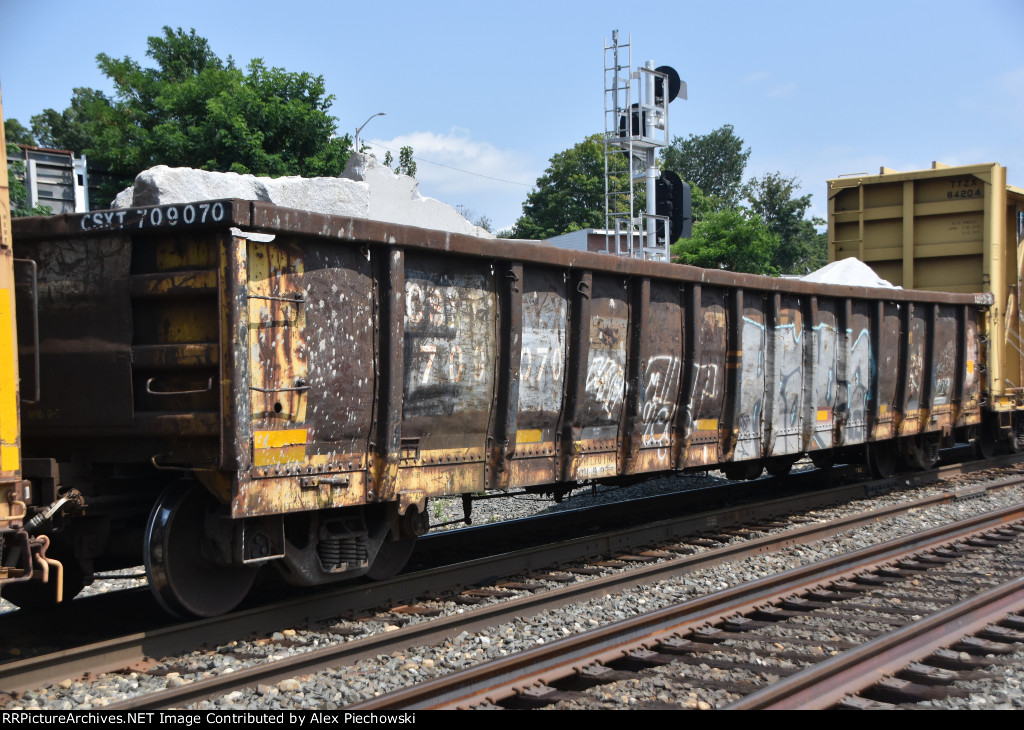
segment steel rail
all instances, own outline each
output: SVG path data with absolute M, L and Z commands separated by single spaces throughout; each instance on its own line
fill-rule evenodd
M 1022 504 L 886 542 L 807 566 L 796 568 L 749 583 L 619 622 L 451 674 L 403 690 L 345 707 L 353 711 L 378 711 L 386 709 L 452 709 L 492 705 L 527 688 L 574 674 L 577 667 L 621 659 L 630 651 L 738 613 L 748 612 L 771 600 L 851 577 L 859 572 L 992 529 L 1024 518 L 1024 508 Z
M 777 550 L 782 547 L 809 542 L 862 526 L 892 515 L 920 508 L 926 504 L 945 500 L 925 499 L 888 507 L 833 521 L 815 524 L 672 560 L 653 564 L 479 608 L 465 614 L 450 616 L 412 625 L 400 630 L 296 655 L 274 662 L 255 666 L 111 705 L 111 709 L 165 709 L 203 700 L 261 683 L 266 684 L 398 651 L 412 645 L 426 645 L 442 641 L 461 631 L 479 631 L 516 618 L 558 609 L 565 604 L 603 597 L 616 592 L 723 563 Z
M 826 709 L 838 703 L 844 696 L 861 691 L 875 684 L 883 675 L 895 673 L 909 664 L 968 635 L 979 632 L 988 625 L 1024 608 L 1024 576 L 1000 585 L 836 656 L 757 691 L 723 708 L 739 710 L 756 709 Z
M 127 668 L 150 657 L 167 656 L 202 645 L 221 643 L 224 637 L 271 631 L 286 623 L 316 621 L 337 616 L 341 605 L 346 612 L 377 606 L 390 600 L 408 600 L 436 590 L 438 585 L 466 584 L 549 565 L 556 560 L 569 560 L 628 550 L 636 545 L 677 538 L 701 529 L 718 529 L 741 518 L 758 519 L 763 515 L 777 515 L 816 496 L 818 505 L 857 497 L 878 488 L 875 481 L 748 506 L 725 509 L 574 540 L 558 546 L 555 557 L 548 545 L 411 574 L 377 584 L 349 586 L 212 619 L 154 629 L 53 654 L 29 658 L 0 665 L 0 692 L 28 690 L 59 680 Z M 980 487 L 949 492 L 826 523 L 818 523 L 668 561 L 637 567 L 631 570 L 476 609 L 457 618 L 436 619 L 405 629 L 279 660 L 272 665 L 282 678 L 373 657 L 417 642 L 426 643 L 450 636 L 454 625 L 460 630 L 480 630 L 515 616 L 532 615 L 566 602 L 587 600 L 655 580 L 821 538 L 898 513 L 1024 482 L 1024 477 L 1012 477 Z M 251 667 L 222 677 L 223 686 L 200 691 L 198 682 L 150 695 L 138 707 L 167 707 L 243 687 L 251 674 L 254 682 L 270 682 L 272 675 L 260 676 L 260 667 Z M 944 468 L 961 471 L 962 464 Z

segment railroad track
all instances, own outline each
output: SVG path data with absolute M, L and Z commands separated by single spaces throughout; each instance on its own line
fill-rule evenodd
M 907 701 L 959 692 L 950 686 L 956 678 L 929 664 L 910 665 L 949 644 L 978 656 L 993 651 L 993 642 L 1024 645 L 1024 617 L 1011 615 L 1024 609 L 1024 578 L 1017 577 L 1020 549 L 1024 542 L 1024 504 L 1014 507 L 906 537 L 618 623 L 348 707 L 354 711 L 379 711 L 395 709 L 572 708 L 608 707 L 600 698 L 618 692 L 613 688 L 588 696 L 586 689 L 636 681 L 641 672 L 674 664 L 685 669 L 672 673 L 677 683 L 712 686 L 730 700 L 719 705 L 731 709 L 823 709 L 844 701 L 847 706 L 875 706 L 870 699 L 843 699 L 850 693 L 871 688 L 880 672 L 907 672 L 919 681 L 897 678 L 885 687 Z M 974 582 L 987 587 L 963 602 L 950 597 L 964 590 L 964 578 L 976 570 L 977 561 L 956 562 L 977 551 L 1004 548 L 1002 570 L 992 569 L 987 580 Z M 990 638 L 975 643 L 949 636 L 953 627 L 964 635 L 984 630 Z M 861 629 L 867 613 L 895 629 Z M 922 693 L 923 683 L 948 687 Z M 815 620 L 833 623 L 832 627 L 810 628 Z M 944 602 L 949 605 L 929 612 L 925 605 Z M 999 620 L 1010 626 L 988 626 Z
M 780 546 L 815 539 L 883 518 L 886 514 L 877 512 L 846 522 L 810 525 L 752 539 L 742 539 L 742 528 L 733 535 L 719 534 L 719 538 L 732 539 L 738 544 L 713 549 L 702 545 L 706 538 L 697 538 L 688 543 L 691 550 L 700 550 L 696 555 L 638 555 L 618 554 L 634 565 L 660 557 L 659 562 L 536 594 L 530 594 L 552 578 L 563 580 L 565 576 L 537 576 L 526 582 L 505 581 L 474 592 L 490 594 L 526 591 L 528 595 L 474 611 L 469 622 L 463 617 L 421 622 L 402 630 L 349 642 L 333 648 L 294 656 L 265 666 L 257 665 L 205 682 L 196 681 L 156 694 L 148 694 L 118 707 L 140 709 L 179 706 L 207 698 L 316 671 L 325 667 L 345 665 L 417 643 L 428 643 L 460 631 L 483 630 L 514 616 L 540 612 L 565 603 L 605 594 L 720 562 L 777 550 Z M 89 671 L 95 673 L 102 659 L 97 646 L 78 651 L 79 670 L 70 665 L 46 667 L 43 659 L 2 668 L 11 676 L 16 675 L 33 687 L 32 672 L 48 673 L 51 680 L 54 673 L 74 674 Z M 885 512 L 891 514 L 969 495 L 944 492 L 928 500 L 891 508 Z M 130 654 L 139 651 L 112 646 L 113 663 L 123 667 L 141 658 Z M 661 538 L 665 529 L 663 525 L 638 531 L 635 540 L 646 541 Z M 606 555 L 610 546 L 624 547 L 629 538 L 622 533 L 612 537 L 604 536 L 601 546 Z M 725 532 L 723 514 L 692 517 L 708 527 L 708 520 Z M 409 576 L 405 580 L 436 585 L 439 577 L 435 575 Z M 494 575 L 495 566 L 482 563 L 472 567 Z M 293 623 L 299 604 L 284 607 Z M 784 507 L 779 504 L 759 507 L 775 514 Z M 861 484 L 859 490 L 878 491 L 879 485 Z M 414 606 L 405 609 L 408 615 L 428 609 Z M 835 501 L 837 495 L 817 495 L 824 502 Z M 948 467 L 942 475 L 963 471 L 962 467 Z M 176 641 L 170 629 L 163 639 L 168 644 Z M 462 598 L 471 599 L 474 591 L 470 590 Z M 839 489 L 844 493 L 856 488 L 851 486 Z M 808 496 L 799 497 L 805 507 Z M 140 636 L 135 643 L 137 648 L 144 639 Z

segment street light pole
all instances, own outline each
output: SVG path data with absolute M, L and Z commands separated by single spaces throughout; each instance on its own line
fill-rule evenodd
M 360 152 L 359 135 L 362 130 L 374 117 L 387 115 L 383 111 L 372 115 L 361 126 L 356 129 L 355 138 L 355 152 Z

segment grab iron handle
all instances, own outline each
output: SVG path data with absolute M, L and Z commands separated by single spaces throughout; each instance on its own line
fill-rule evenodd
M 153 382 L 159 379 L 159 377 L 152 377 L 147 380 L 145 385 L 146 393 L 154 395 L 184 395 L 204 393 L 209 392 L 213 390 L 213 384 L 214 378 L 212 375 L 208 380 L 207 386 L 205 388 L 189 390 L 181 390 L 161 391 L 153 390 L 151 386 Z
M 305 296 L 303 292 L 296 292 L 290 296 L 270 296 L 247 294 L 247 298 L 254 299 L 276 301 L 282 301 L 296 303 L 305 303 Z

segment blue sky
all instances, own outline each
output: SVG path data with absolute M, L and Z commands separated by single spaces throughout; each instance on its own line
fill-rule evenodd
M 825 180 L 840 174 L 929 168 L 934 159 L 949 164 L 998 162 L 1008 167 L 1010 183 L 1024 188 L 1024 0 L 897 0 L 844 3 L 817 1 L 649 2 L 405 2 L 346 2 L 179 0 L 163 3 L 0 0 L 0 82 L 5 116 L 25 123 L 44 108 L 65 109 L 75 86 L 112 89 L 95 65 L 96 53 L 131 57 L 148 65 L 145 40 L 166 25 L 195 29 L 221 58 L 231 55 L 241 65 L 258 56 L 271 66 L 322 75 L 336 100 L 332 109 L 342 133 L 351 133 L 372 114 L 383 111 L 362 133 L 380 155 L 409 143 L 416 149 L 421 193 L 490 217 L 497 227 L 512 225 L 528 192 L 552 155 L 603 129 L 603 46 L 614 28 L 632 40 L 634 66 L 648 60 L 675 67 L 688 85 L 689 99 L 671 105 L 672 135 L 703 134 L 728 123 L 752 150 L 746 177 L 777 171 L 798 178 L 820 216 L 827 210 Z

